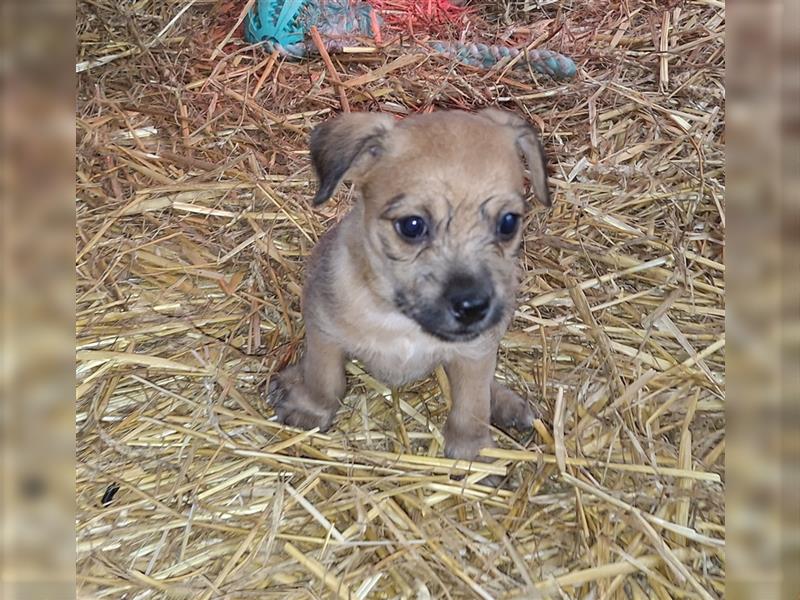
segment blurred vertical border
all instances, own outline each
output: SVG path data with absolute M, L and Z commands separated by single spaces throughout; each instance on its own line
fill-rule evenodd
M 799 174 L 800 94 L 799 53 L 800 15 L 797 1 L 753 0 L 729 2 L 727 13 L 727 155 L 729 228 L 727 234 L 727 382 L 729 426 L 727 444 L 727 598 L 800 599 L 800 405 L 797 400 L 800 389 L 800 251 L 800 219 Z
M 74 258 L 75 254 L 74 197 L 74 104 L 75 4 L 60 0 L 6 0 L 0 3 L 1 56 L 0 67 L 0 95 L 2 99 L 0 188 L 2 192 L 2 232 L 0 239 L 2 262 L 2 318 L 0 436 L 3 457 L 0 484 L 0 562 L 3 600 L 72 598 L 75 594 L 74 471 Z

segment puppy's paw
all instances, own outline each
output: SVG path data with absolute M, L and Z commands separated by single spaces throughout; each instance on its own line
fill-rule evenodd
M 540 416 L 531 406 L 528 401 L 507 387 L 495 382 L 492 387 L 491 410 L 491 423 L 502 430 L 515 429 L 519 431 L 527 431 L 532 428 L 534 420 Z
M 480 456 L 481 448 L 492 448 L 497 447 L 488 431 L 484 434 L 476 432 L 462 433 L 457 434 L 445 428 L 445 446 L 444 453 L 447 458 L 471 461 L 491 462 L 493 459 Z M 480 485 L 488 487 L 499 488 L 506 487 L 507 482 L 500 475 L 490 475 L 480 480 Z M 460 481 L 464 480 L 464 475 L 451 475 L 451 480 Z
M 496 446 L 487 427 L 486 432 L 459 432 L 451 430 L 445 427 L 444 435 L 445 439 L 445 444 L 444 453 L 447 458 L 471 461 L 477 460 L 486 461 L 490 461 L 490 459 L 479 456 L 481 448 L 492 448 Z
M 294 366 L 288 368 L 271 380 L 267 393 L 267 403 L 272 406 L 278 421 L 290 426 L 307 430 L 319 427 L 320 431 L 327 431 L 334 422 L 339 403 L 323 403 L 312 397 L 301 379 L 299 369 Z

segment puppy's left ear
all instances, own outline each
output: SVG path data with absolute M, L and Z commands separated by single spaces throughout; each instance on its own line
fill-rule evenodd
M 478 112 L 479 115 L 499 125 L 509 127 L 512 131 L 518 151 L 524 156 L 530 175 L 532 189 L 537 200 L 545 206 L 550 207 L 552 203 L 547 181 L 547 162 L 542 144 L 534 128 L 523 119 L 514 113 L 495 108 L 488 108 Z
M 319 182 L 318 190 L 312 201 L 315 206 L 323 203 L 331 197 L 338 186 L 345 178 L 356 181 L 372 166 L 383 152 L 383 143 L 385 135 L 394 125 L 394 117 L 379 113 L 347 113 L 319 125 L 312 130 L 310 138 L 310 151 L 313 166 Z

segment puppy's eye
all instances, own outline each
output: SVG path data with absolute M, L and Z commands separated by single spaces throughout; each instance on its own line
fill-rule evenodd
M 394 223 L 395 228 L 399 235 L 410 241 L 419 241 L 425 236 L 428 230 L 428 226 L 423 218 L 419 216 L 409 216 L 395 220 Z
M 499 218 L 497 225 L 497 234 L 501 239 L 508 240 L 514 236 L 518 228 L 520 220 L 520 215 L 515 213 L 505 213 Z

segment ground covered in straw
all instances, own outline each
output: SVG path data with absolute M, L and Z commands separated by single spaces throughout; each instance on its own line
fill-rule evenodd
M 578 79 L 563 83 L 511 69 L 489 73 L 406 49 L 387 31 L 381 51 L 333 56 L 333 73 L 319 60 L 293 64 L 242 42 L 235 27 L 245 2 L 84 0 L 78 3 L 77 200 L 77 526 L 79 598 L 719 598 L 724 592 L 724 172 L 723 3 L 716 0 L 657 2 L 630 0 L 474 3 L 465 39 L 501 40 L 562 51 L 580 64 Z M 442 459 L 441 432 L 446 406 L 437 377 L 392 392 L 351 364 L 350 387 L 337 427 L 323 436 L 276 425 L 260 391 L 265 380 L 301 352 L 302 324 L 298 307 L 304 260 L 318 236 L 349 208 L 347 193 L 317 211 L 308 207 L 313 188 L 306 143 L 310 128 L 341 110 L 343 101 L 353 110 L 379 110 L 401 115 L 441 107 L 470 109 L 496 103 L 525 115 L 540 129 L 550 158 L 555 208 L 531 211 L 524 242 L 524 281 L 515 321 L 501 348 L 498 375 L 529 395 L 542 412 L 534 432 L 521 440 L 500 433 L 492 462 L 469 466 Z M 507 477 L 502 490 L 480 485 L 488 473 Z

